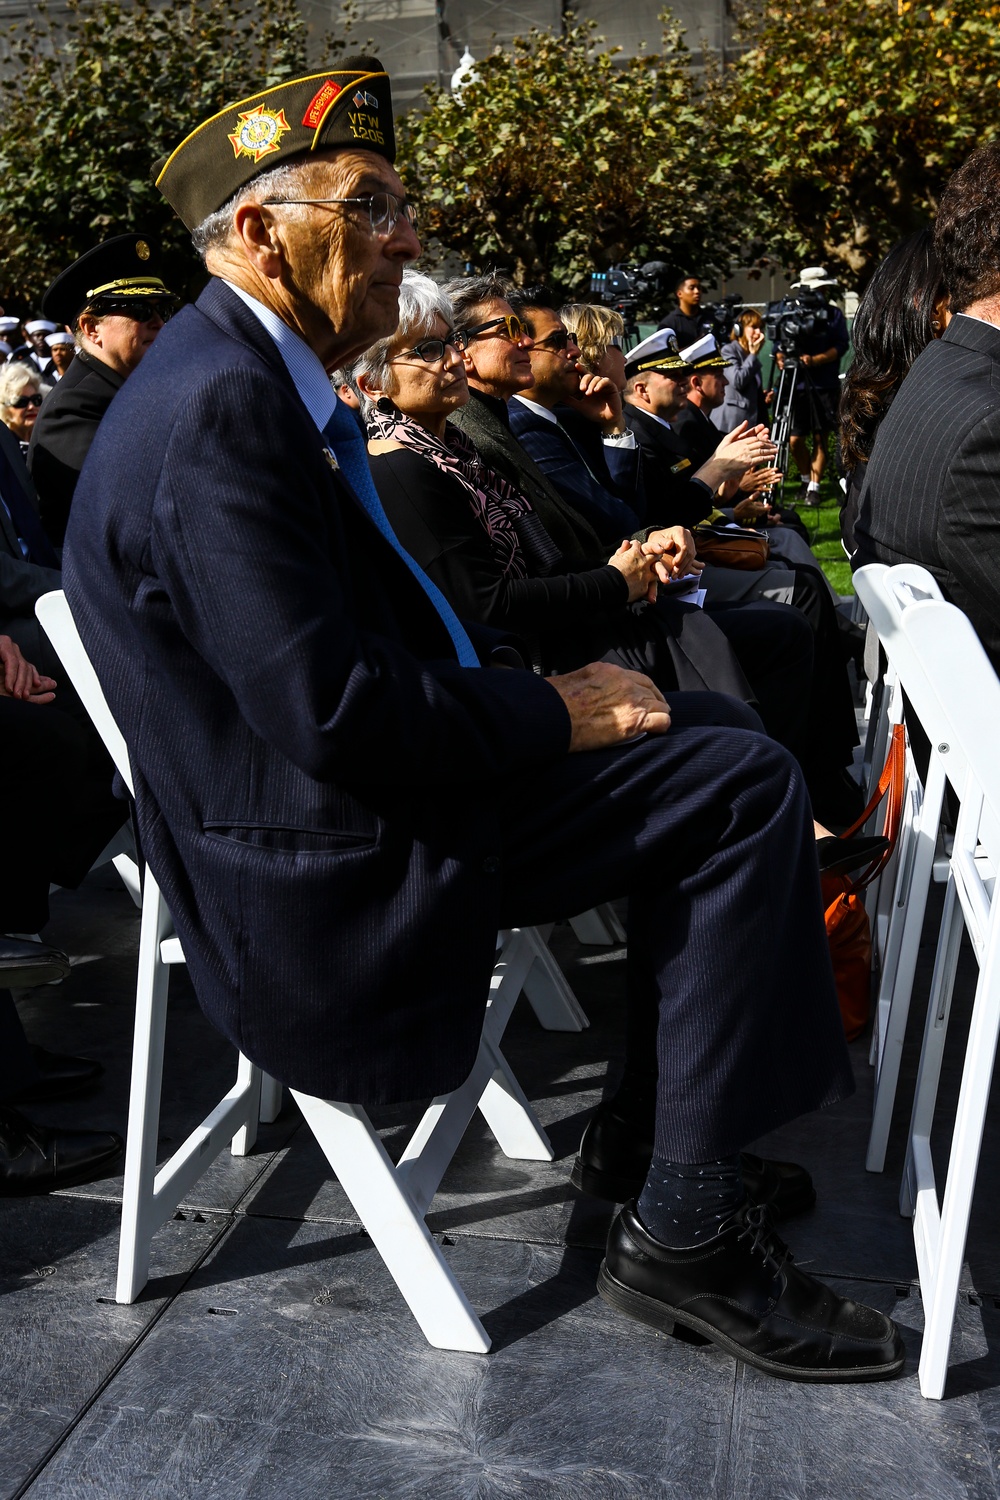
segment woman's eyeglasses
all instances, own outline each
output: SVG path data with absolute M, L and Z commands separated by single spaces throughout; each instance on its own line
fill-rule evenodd
M 23 395 L 13 401 L 8 403 L 8 407 L 19 410 L 23 410 L 29 407 L 41 407 L 44 397 L 39 393 L 28 395 Z
M 453 331 L 444 338 L 430 338 L 422 341 L 411 348 L 404 350 L 390 362 L 394 362 L 406 356 L 413 356 L 428 364 L 438 363 L 443 360 L 447 348 L 452 348 L 460 352 L 466 347 L 466 335 L 457 331 Z
M 513 343 L 517 343 L 526 333 L 526 329 L 520 318 L 514 314 L 500 316 L 469 327 L 464 330 L 466 340 L 470 340 L 475 337 L 495 329 L 497 335 L 505 338 Z

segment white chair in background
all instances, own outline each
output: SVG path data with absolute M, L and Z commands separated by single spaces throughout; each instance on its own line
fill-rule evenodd
M 876 1070 L 873 1116 L 866 1161 L 868 1171 L 883 1171 L 927 899 L 932 876 L 943 802 L 944 783 L 940 768 L 933 766 L 925 789 L 908 754 L 906 795 L 895 859 L 883 878 L 872 932 L 879 960 L 879 987 L 876 1001 L 871 1058 Z M 903 673 L 912 711 L 922 723 L 931 699 L 900 625 L 906 608 L 924 600 L 941 598 L 935 581 L 927 571 L 910 564 L 891 568 L 871 564 L 854 574 L 855 587 L 877 632 L 888 662 L 884 711 L 887 725 L 902 722 Z
M 528 927 L 501 932 L 480 1047 L 473 1070 L 460 1089 L 432 1101 L 395 1166 L 363 1109 L 350 1103 L 323 1100 L 292 1091 L 309 1126 L 429 1342 L 438 1347 L 485 1353 L 490 1341 L 424 1222 L 430 1202 L 475 1110 L 479 1108 L 505 1154 L 525 1159 L 552 1160 L 549 1141 L 499 1049 L 503 1031 L 522 989 L 547 1028 L 578 1031 L 589 1023 L 540 934 Z M 229 1141 L 234 1155 L 246 1155 L 254 1144 L 258 1118 L 274 1119 L 280 1105 L 281 1087 L 241 1055 L 235 1085 L 157 1171 L 156 1157 L 170 966 L 186 961 L 167 906 L 148 867 L 143 881 L 135 1030 L 116 1301 L 132 1302 L 147 1281 L 151 1239 Z M 40 598 L 35 611 L 129 790 L 133 785 L 126 744 L 108 706 L 61 590 Z
M 958 1290 L 1000 1027 L 1000 907 L 996 900 L 996 874 L 1000 861 L 1000 768 L 996 753 L 997 726 L 1000 722 L 1000 683 L 968 619 L 952 605 L 930 600 L 911 604 L 902 612 L 901 631 L 912 660 L 898 658 L 901 683 L 918 710 L 932 747 L 927 789 L 950 782 L 960 801 L 923 1038 L 900 1202 L 901 1213 L 913 1213 L 915 1242 L 925 1316 L 925 1330 L 919 1369 L 921 1392 L 938 1400 L 944 1391 Z M 943 1195 L 939 1200 L 930 1144 L 962 931 L 968 932 L 979 971 Z

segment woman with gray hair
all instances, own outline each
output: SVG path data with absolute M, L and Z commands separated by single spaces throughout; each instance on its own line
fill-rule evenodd
M 447 421 L 469 399 L 460 336 L 454 332 L 451 304 L 444 292 L 427 277 L 407 270 L 401 286 L 397 332 L 370 348 L 354 365 L 350 377 L 364 398 L 373 476 L 391 525 L 403 546 L 440 589 L 461 617 L 514 633 L 526 643 L 534 667 L 545 672 L 568 671 L 598 659 L 608 660 L 651 675 L 661 689 L 715 690 L 747 702 L 752 695 L 726 640 L 700 610 L 657 595 L 655 567 L 638 542 L 626 539 L 612 556 L 581 565 L 567 562 L 526 497 L 481 460 L 469 438 Z M 720 706 L 713 701 L 706 710 L 746 724 L 745 711 L 735 704 Z
M 22 454 L 26 454 L 30 438 L 41 404 L 51 387 L 43 383 L 34 367 L 18 360 L 3 366 L 0 370 L 0 417 L 20 443 Z

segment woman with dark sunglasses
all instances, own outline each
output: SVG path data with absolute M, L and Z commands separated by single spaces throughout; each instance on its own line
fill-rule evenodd
M 34 368 L 22 362 L 12 362 L 0 369 L 0 417 L 20 443 L 22 453 L 26 454 L 29 442 L 42 402 L 50 387 L 43 384 Z

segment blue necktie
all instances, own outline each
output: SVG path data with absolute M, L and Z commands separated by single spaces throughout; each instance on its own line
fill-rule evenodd
M 19 539 L 27 548 L 27 560 L 35 564 L 58 570 L 60 566 L 58 558 L 44 531 L 40 520 L 14 469 L 12 462 L 0 445 L 0 494 Z
M 402 546 L 392 530 L 371 476 L 365 442 L 356 419 L 348 406 L 338 400 L 333 413 L 323 430 L 341 470 L 353 493 L 389 543 L 406 564 L 422 588 L 451 636 L 460 664 L 466 667 L 479 667 L 480 663 L 468 635 L 445 597 Z

